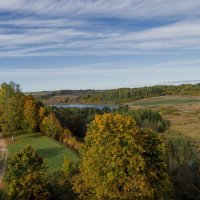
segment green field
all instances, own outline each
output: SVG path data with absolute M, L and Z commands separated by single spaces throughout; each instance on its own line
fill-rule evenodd
M 198 97 L 193 97 L 187 96 L 189 97 L 183 96 L 165 96 L 163 97 L 156 97 L 148 99 L 127 103 L 131 106 L 151 106 L 168 105 L 172 105 L 187 104 L 196 103 L 200 103 L 200 98 Z
M 70 157 L 73 162 L 75 163 L 79 161 L 79 159 L 78 154 L 74 151 L 70 149 L 69 149 L 62 145 L 39 133 L 26 133 L 28 134 L 24 134 L 16 136 L 15 135 L 15 140 L 14 142 L 10 141 L 8 141 L 8 149 L 9 155 L 11 155 L 19 151 L 23 148 L 28 145 L 31 145 L 38 153 L 40 155 L 47 161 L 47 164 L 49 168 L 49 173 L 53 173 L 59 171 L 63 163 L 64 157 L 66 156 Z

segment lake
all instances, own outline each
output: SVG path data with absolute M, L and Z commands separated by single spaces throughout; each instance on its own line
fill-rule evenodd
M 102 108 L 107 107 L 111 109 L 111 110 L 119 107 L 115 106 L 107 105 L 100 105 L 86 104 L 55 104 L 57 105 L 53 105 L 59 108 L 93 108 L 104 109 Z

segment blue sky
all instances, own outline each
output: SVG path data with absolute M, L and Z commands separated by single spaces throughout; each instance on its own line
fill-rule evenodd
M 140 0 L 1 0 L 0 5 L 0 82 L 7 82 L 11 80 L 21 84 L 23 91 L 31 91 L 65 89 L 102 89 L 124 87 L 132 87 L 188 80 L 193 81 L 200 79 L 200 0 Z

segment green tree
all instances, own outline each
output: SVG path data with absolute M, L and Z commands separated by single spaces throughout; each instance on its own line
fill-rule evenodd
M 167 195 L 166 193 L 167 191 L 170 196 L 171 194 L 170 188 L 172 187 L 172 186 L 169 180 L 167 169 L 166 161 L 167 159 L 165 153 L 166 150 L 163 142 L 160 135 L 157 133 L 151 132 L 150 130 L 146 129 L 147 130 L 142 130 L 140 135 L 138 136 L 138 140 L 144 150 L 143 155 L 146 164 L 145 167 L 145 173 L 148 177 L 148 179 L 153 190 L 153 193 L 154 199 L 162 199 L 163 195 Z
M 23 116 L 22 111 L 23 113 L 23 103 L 22 101 L 23 95 L 20 90 L 20 86 L 19 85 L 12 82 L 11 82 L 8 84 L 5 83 L 1 84 L 0 95 L 0 106 L 1 112 L 0 123 L 2 131 L 2 132 L 12 134 L 13 136 L 14 132 L 15 132 L 20 129 L 22 122 Z
M 167 157 L 168 171 L 172 178 L 172 182 L 175 190 L 175 195 L 177 199 L 189 200 L 193 200 L 200 199 L 200 163 L 199 150 L 195 144 L 191 142 L 189 138 L 182 136 L 184 135 L 174 134 L 166 134 L 165 137 L 165 141 Z
M 72 178 L 73 189 L 79 194 L 79 198 L 84 199 L 146 199 L 161 199 L 168 188 L 168 178 L 166 172 L 166 168 L 161 157 L 163 157 L 163 151 L 161 147 L 160 148 L 161 142 L 155 135 L 148 134 L 147 140 L 136 125 L 136 122 L 129 116 L 124 116 L 117 114 L 106 114 L 102 115 L 96 115 L 95 119 L 89 126 L 85 141 L 86 145 L 85 150 L 82 155 L 82 160 L 79 167 L 81 172 Z M 156 160 L 154 156 L 149 156 L 156 154 L 160 156 L 160 160 Z M 159 179 L 159 175 L 164 178 L 155 185 L 155 181 Z M 152 164 L 150 172 L 147 170 L 151 163 Z M 155 138 L 159 142 L 151 143 Z M 163 186 L 165 187 L 161 191 L 157 191 Z M 156 171 L 160 169 L 160 174 Z M 149 146 L 154 148 L 148 148 Z
M 8 190 L 8 195 L 11 200 L 17 200 L 15 199 L 26 200 L 38 200 L 43 199 L 41 200 L 46 200 L 50 199 L 50 194 L 47 186 L 48 182 L 46 176 L 46 171 L 47 169 L 43 160 L 36 152 L 36 151 L 31 148 L 31 146 L 28 146 L 18 153 L 14 154 L 10 159 L 9 157 L 7 170 L 4 176 L 4 180 L 7 186 Z

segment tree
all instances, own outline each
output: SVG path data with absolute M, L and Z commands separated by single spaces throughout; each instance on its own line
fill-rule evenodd
M 13 136 L 13 133 L 20 129 L 22 121 L 23 104 L 22 101 L 23 95 L 20 90 L 20 86 L 19 85 L 12 82 L 11 82 L 8 84 L 5 83 L 1 84 L 0 95 L 0 104 L 1 112 L 0 123 L 2 131 L 2 132 L 12 134 Z
M 155 153 L 161 157 L 164 155 L 163 150 L 159 147 L 161 142 L 157 137 L 146 133 L 149 137 L 147 141 L 157 139 L 158 142 L 153 143 L 149 142 L 153 148 L 146 148 L 146 144 L 145 135 L 144 139 L 138 139 L 143 137 L 143 135 L 137 126 L 135 121 L 129 116 L 124 116 L 117 114 L 105 114 L 101 116 L 96 114 L 95 120 L 89 125 L 85 140 L 86 145 L 85 150 L 82 155 L 82 160 L 79 167 L 81 172 L 72 178 L 73 189 L 79 194 L 79 198 L 84 199 L 153 199 L 161 199 L 168 188 L 168 178 L 166 172 L 166 168 L 163 164 L 163 159 L 157 160 L 155 158 L 150 156 Z M 163 179 L 155 185 L 151 183 L 160 178 L 155 176 L 157 175 L 157 170 L 160 170 L 160 177 L 163 172 Z M 162 191 L 157 191 L 161 188 L 161 184 L 165 186 Z M 147 170 L 151 162 L 152 166 L 150 171 Z
M 169 121 L 163 119 L 159 112 L 157 111 L 152 110 L 148 109 L 137 109 L 139 110 L 130 111 L 129 114 L 133 116 L 134 120 L 135 120 L 137 125 L 142 129 L 146 129 L 147 128 L 151 129 L 157 132 L 163 132 L 168 129 L 170 125 Z
M 71 171 L 72 173 L 73 167 L 73 163 L 70 158 L 66 157 L 64 158 L 64 162 L 62 166 L 61 170 L 66 178 L 68 179 L 70 175 Z
M 137 140 L 139 141 L 141 145 L 144 150 L 143 154 L 142 154 L 145 160 L 146 165 L 145 166 L 145 172 L 148 177 L 148 179 L 153 190 L 153 193 L 154 199 L 162 199 L 163 195 L 167 191 L 170 196 L 172 194 L 171 193 L 170 189 L 172 185 L 171 184 L 168 177 L 166 161 L 167 160 L 165 154 L 165 147 L 163 142 L 160 136 L 156 133 L 149 131 L 151 130 L 145 129 L 147 130 L 142 130 L 140 135 L 139 135 Z
M 73 150 L 79 151 L 79 149 L 83 146 L 81 142 L 74 136 L 73 136 L 69 130 L 70 129 L 65 128 L 62 135 L 61 140 L 65 145 L 69 147 L 75 149 Z
M 51 112 L 48 116 L 43 118 L 42 124 L 41 126 L 42 132 L 53 139 L 56 137 L 57 138 L 59 138 L 61 135 L 63 131 L 63 129 L 61 125 L 60 124 L 59 120 L 58 120 L 53 112 Z
M 11 200 L 19 199 L 22 200 L 39 200 L 41 199 L 46 200 L 50 199 L 50 194 L 47 186 L 48 182 L 46 176 L 46 171 L 47 169 L 43 160 L 36 152 L 36 151 L 31 148 L 31 146 L 28 146 L 18 153 L 14 154 L 13 156 L 9 158 L 7 170 L 4 176 L 4 181 L 5 181 L 8 188 L 8 194 Z
M 175 195 L 178 199 L 189 200 L 187 199 L 193 200 L 200 199 L 200 163 L 199 150 L 197 146 L 188 138 L 182 135 L 176 134 L 166 134 L 165 137 L 165 141 L 167 157 L 168 171 L 172 178 L 172 182 L 175 190 Z
M 47 112 L 45 108 L 46 107 L 41 106 L 38 113 L 40 122 L 42 121 L 45 116 Z
M 37 103 L 35 99 L 31 96 L 28 96 L 24 97 L 24 107 L 23 111 L 24 121 L 24 128 L 28 129 L 32 131 L 35 131 L 37 129 L 38 121 L 38 120 Z

